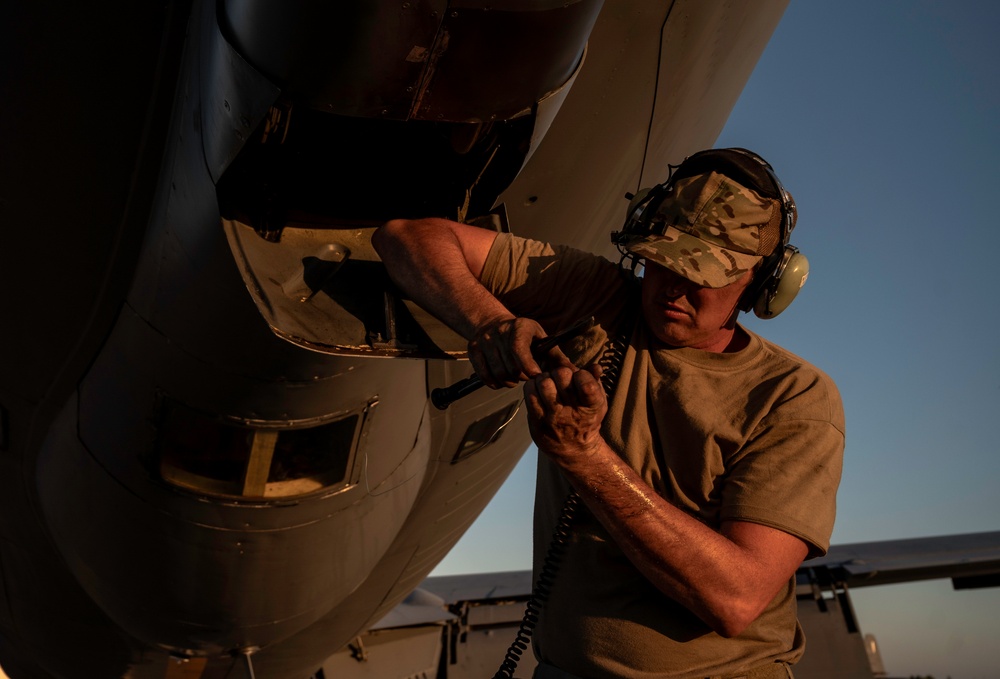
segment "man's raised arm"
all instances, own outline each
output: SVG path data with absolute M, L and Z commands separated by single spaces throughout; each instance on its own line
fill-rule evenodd
M 546 334 L 540 326 L 530 319 L 518 318 L 490 293 L 480 282 L 486 259 L 497 236 L 495 232 L 443 219 L 429 218 L 416 220 L 392 220 L 375 231 L 372 241 L 393 282 L 419 305 L 469 340 L 469 358 L 485 384 L 493 388 L 512 386 L 539 373 L 540 369 L 530 351 L 530 342 Z

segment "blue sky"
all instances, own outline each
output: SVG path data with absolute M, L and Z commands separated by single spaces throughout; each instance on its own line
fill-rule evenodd
M 1000 326 L 997 275 L 1000 264 L 1000 95 L 1000 2 L 904 0 L 850 1 L 792 0 L 716 145 L 751 147 L 770 161 L 799 204 L 799 223 L 792 240 L 811 260 L 810 280 L 791 308 L 773 321 L 748 320 L 748 326 L 826 370 L 840 386 L 847 416 L 848 438 L 834 543 L 1000 530 L 1000 446 L 995 429 L 1000 418 Z M 889 675 L 933 674 L 938 679 L 1000 679 L 1000 589 L 954 592 L 947 580 L 853 590 L 862 630 L 877 635 Z M 483 572 L 529 568 L 530 511 L 535 453 L 532 448 L 481 518 L 434 573 Z

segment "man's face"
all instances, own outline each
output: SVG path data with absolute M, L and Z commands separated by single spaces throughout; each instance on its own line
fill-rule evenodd
M 646 260 L 642 284 L 642 305 L 645 318 L 654 335 L 661 341 L 674 347 L 688 347 L 717 352 L 724 351 L 732 338 L 737 313 L 736 306 L 742 294 L 752 279 L 752 272 L 748 273 L 734 283 L 721 288 L 709 288 L 700 286 L 662 266 Z

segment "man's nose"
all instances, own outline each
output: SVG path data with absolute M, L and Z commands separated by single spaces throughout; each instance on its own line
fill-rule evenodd
M 666 294 L 671 297 L 679 297 L 684 295 L 687 289 L 686 283 L 682 280 L 671 281 L 666 284 L 664 289 Z

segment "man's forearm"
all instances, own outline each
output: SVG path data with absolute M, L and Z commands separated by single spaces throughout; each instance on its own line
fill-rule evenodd
M 467 254 L 447 221 L 429 219 L 408 221 L 398 220 L 388 223 L 375 232 L 372 241 L 394 283 L 418 304 L 444 322 L 466 339 L 471 339 L 479 329 L 490 323 L 514 317 L 477 279 L 481 271 L 472 271 L 467 260 Z
M 559 456 L 556 460 L 575 489 L 633 563 L 653 585 L 689 609 L 721 635 L 735 636 L 754 620 L 788 580 L 805 555 L 805 545 L 795 538 L 766 527 L 733 521 L 717 532 L 668 502 L 656 493 L 602 441 L 584 456 Z M 787 549 L 791 554 L 776 554 Z M 727 527 L 735 531 L 727 535 Z
M 491 388 L 510 387 L 541 370 L 531 352 L 531 343 L 547 334 L 535 320 L 516 317 L 479 282 L 489 253 L 497 234 L 491 231 L 440 219 L 392 220 L 375 232 L 372 242 L 383 261 L 392 280 L 418 304 L 469 340 L 468 356 L 480 378 Z

